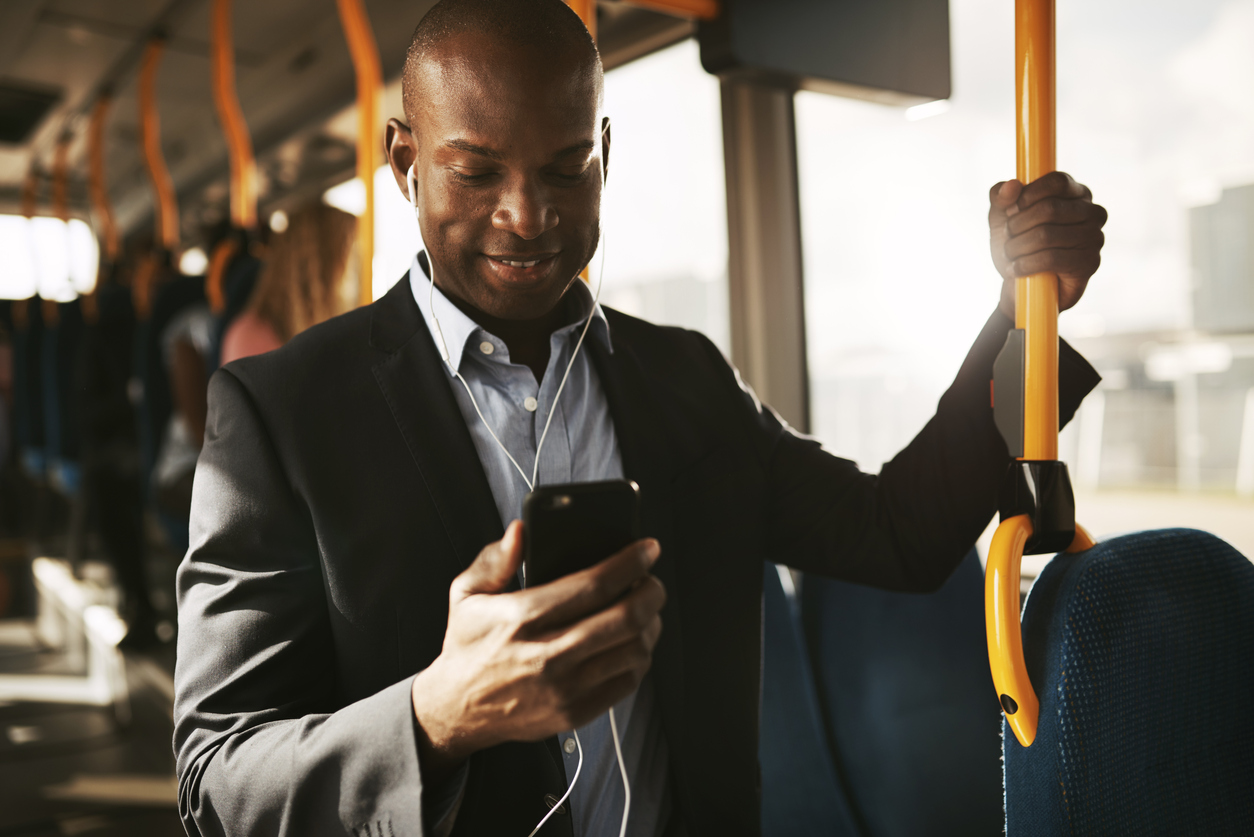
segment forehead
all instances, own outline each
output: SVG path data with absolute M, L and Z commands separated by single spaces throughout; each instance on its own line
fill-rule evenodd
M 409 81 L 413 84 L 415 111 L 409 116 L 420 136 L 438 141 L 453 135 L 472 135 L 477 140 L 500 148 L 528 139 L 550 138 L 555 143 L 598 135 L 602 90 L 597 69 L 573 55 L 548 52 L 526 45 L 506 44 L 480 34 L 452 36 L 417 64 Z

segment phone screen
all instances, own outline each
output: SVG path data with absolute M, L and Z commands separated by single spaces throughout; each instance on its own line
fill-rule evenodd
M 612 555 L 640 538 L 639 487 L 627 479 L 597 482 L 544 485 L 527 495 L 523 503 L 524 542 L 523 583 L 525 587 L 537 586 L 591 566 Z

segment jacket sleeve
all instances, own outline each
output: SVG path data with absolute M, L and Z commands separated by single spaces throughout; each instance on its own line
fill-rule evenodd
M 211 379 L 206 439 L 196 473 L 191 516 L 191 547 L 178 570 L 179 630 L 174 717 L 180 814 L 189 835 L 370 835 L 422 833 L 421 782 L 408 678 L 346 707 L 337 701 L 330 607 L 324 587 L 315 535 L 308 511 L 290 485 L 254 403 L 240 380 L 224 369 Z
M 938 589 L 971 549 L 996 510 L 999 490 L 1009 462 L 1008 450 L 994 424 L 989 392 L 993 364 L 1013 323 L 996 311 L 985 325 L 931 419 L 905 449 L 883 466 L 880 475 L 862 474 L 855 464 L 827 453 L 817 441 L 793 431 L 742 384 L 742 398 L 749 407 L 747 415 L 765 466 L 768 484 L 768 530 L 773 560 L 802 570 L 887 589 L 923 592 Z M 1059 419 L 1065 424 L 1100 379 L 1094 369 L 1065 342 L 1059 343 Z

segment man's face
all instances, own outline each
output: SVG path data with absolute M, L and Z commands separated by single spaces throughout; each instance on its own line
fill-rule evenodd
M 466 35 L 449 39 L 434 60 L 425 60 L 412 80 L 421 98 L 410 115 L 421 231 L 441 288 L 492 317 L 511 320 L 535 319 L 550 313 L 594 253 L 598 239 L 603 147 L 597 80 L 574 61 L 558 56 L 546 56 L 484 36 Z

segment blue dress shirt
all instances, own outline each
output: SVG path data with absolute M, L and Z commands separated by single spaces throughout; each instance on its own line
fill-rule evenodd
M 472 321 L 436 287 L 432 295 L 424 253 L 410 265 L 411 290 L 437 346 L 442 332 L 449 356 L 445 371 L 486 475 L 503 525 L 520 517 L 527 484 L 488 431 L 485 420 L 529 477 L 534 466 L 537 446 L 550 412 L 554 415 L 543 444 L 536 485 L 623 478 L 621 455 L 606 397 L 586 348 L 580 350 L 557 405 L 553 400 L 594 300 L 585 283 L 577 281 L 571 289 L 579 319 L 551 334 L 550 358 L 542 381 L 538 383 L 529 366 L 511 363 L 507 344 Z M 668 749 L 656 704 L 651 675 L 646 675 L 638 690 L 614 706 L 633 798 L 627 834 L 652 837 L 664 831 L 670 811 Z M 573 821 L 574 837 L 617 837 L 625 799 L 607 713 L 578 730 L 584 759 L 580 777 L 565 806 Z M 607 319 L 597 304 L 585 343 L 595 339 L 612 352 Z M 436 831 L 450 829 L 464 788 L 466 773 L 461 773 Z M 579 757 L 572 734 L 559 735 L 568 781 L 574 776 Z M 452 371 L 455 367 L 474 395 L 474 403 Z

